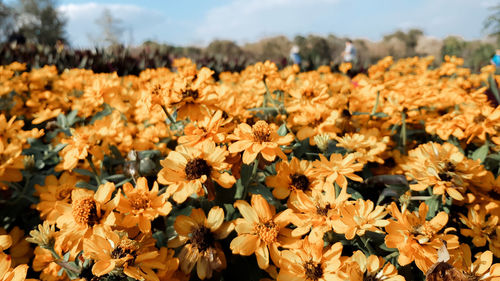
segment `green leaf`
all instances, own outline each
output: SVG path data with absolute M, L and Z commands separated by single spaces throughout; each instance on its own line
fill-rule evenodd
M 92 179 L 95 176 L 94 173 L 88 170 L 84 169 L 73 169 L 73 171 L 82 175 L 91 177 Z
M 75 186 L 80 188 L 84 188 L 92 190 L 97 190 L 97 187 L 96 186 L 89 183 L 82 181 L 80 181 L 76 183 Z
M 440 206 L 441 196 L 439 195 L 434 195 L 429 199 L 425 201 L 429 208 L 426 218 L 427 220 L 434 218 Z
M 288 131 L 287 130 L 286 123 L 283 123 L 279 128 L 277 131 L 277 132 L 280 136 L 284 136 L 286 135 Z
M 481 163 L 483 163 L 489 151 L 489 145 L 487 141 L 486 143 L 477 149 L 473 152 L 471 158 L 475 160 L 480 159 L 481 161 Z
M 249 192 L 253 194 L 259 194 L 263 196 L 268 202 L 274 205 L 280 203 L 278 202 L 277 202 L 272 194 L 271 190 L 267 187 L 262 184 L 257 184 L 259 185 L 253 185 L 249 186 L 248 191 Z
M 490 88 L 498 104 L 500 104 L 500 93 L 495 80 L 493 76 L 490 74 L 488 78 L 488 83 L 489 81 Z

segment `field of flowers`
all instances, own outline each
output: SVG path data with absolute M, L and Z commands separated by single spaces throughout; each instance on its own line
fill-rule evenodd
M 0 68 L 0 280 L 136 280 L 313 280 L 390 280 L 500 280 L 500 193 L 500 99 L 494 67 L 488 65 L 477 74 L 462 66 L 463 60 L 449 56 L 438 68 L 430 68 L 433 58 L 409 58 L 396 61 L 388 57 L 352 79 L 345 74 L 351 66 L 343 63 L 338 74 L 325 67 L 303 73 L 294 65 L 280 70 L 270 62 L 258 63 L 238 72 L 222 72 L 216 81 L 210 68 L 198 67 L 188 59 L 175 60 L 172 68 L 147 69 L 136 76 L 97 74 L 85 69 L 70 69 L 59 73 L 54 66 L 26 71 L 24 64 L 14 63 Z

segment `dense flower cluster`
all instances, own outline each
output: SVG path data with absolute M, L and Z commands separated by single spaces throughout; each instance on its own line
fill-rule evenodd
M 463 60 L 447 57 L 441 67 L 429 68 L 433 58 L 409 58 L 395 62 L 389 56 L 352 79 L 327 67 L 301 73 L 296 65 L 279 70 L 272 62 L 257 63 L 238 73 L 221 73 L 216 81 L 210 68 L 199 68 L 187 58 L 174 61 L 173 68 L 146 69 L 138 76 L 93 73 L 89 70 L 73 69 L 58 73 L 54 66 L 28 71 L 19 62 L 0 68 L 0 281 L 20 281 L 31 278 L 50 281 L 77 280 L 277 280 L 281 281 L 356 280 L 433 280 L 437 274 L 457 274 L 472 280 L 500 280 L 500 181 L 500 96 L 496 85 L 500 79 L 489 66 L 476 74 L 461 66 Z

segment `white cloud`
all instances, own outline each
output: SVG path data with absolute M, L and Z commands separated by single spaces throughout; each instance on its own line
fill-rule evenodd
M 59 6 L 58 9 L 68 20 L 67 27 L 67 34 L 72 45 L 76 47 L 87 47 L 92 46 L 93 42 L 88 37 L 98 37 L 100 32 L 99 28 L 94 22 L 100 17 L 105 9 L 109 10 L 114 18 L 120 19 L 124 32 L 122 42 L 129 43 L 131 35 L 133 35 L 134 43 L 140 42 L 149 37 L 156 36 L 150 32 L 156 28 L 156 29 L 166 20 L 162 14 L 154 10 L 147 9 L 139 6 L 127 4 L 105 4 L 91 2 L 80 4 L 68 4 Z
M 327 20 L 328 15 L 325 11 L 332 11 L 340 0 L 310 0 L 306 1 L 296 0 L 235 0 L 225 5 L 213 8 L 207 11 L 203 20 L 196 30 L 195 35 L 205 41 L 209 41 L 216 38 L 225 39 L 227 38 L 239 41 L 255 40 L 260 37 L 278 34 L 292 35 L 299 33 L 314 32 L 312 26 L 317 25 L 319 22 Z

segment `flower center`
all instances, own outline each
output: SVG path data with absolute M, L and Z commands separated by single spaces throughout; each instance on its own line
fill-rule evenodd
M 438 174 L 439 178 L 443 181 L 451 181 L 453 178 L 451 174 L 451 173 L 455 172 L 455 166 L 453 163 L 447 162 L 443 170 L 445 170 L 444 171 Z
M 267 244 L 271 244 L 277 241 L 277 238 L 280 230 L 276 223 L 271 220 L 269 221 L 264 223 L 260 223 L 255 225 L 254 228 L 255 233 L 259 236 L 261 240 L 265 242 Z
M 71 191 L 72 193 L 73 188 L 69 187 L 62 187 L 64 188 L 60 188 L 56 196 L 56 198 L 58 201 L 62 201 L 63 200 L 66 202 L 70 201 Z
M 328 212 L 331 208 L 329 204 L 327 204 L 327 205 L 323 207 L 319 205 L 316 205 L 316 213 L 319 215 L 323 216 L 327 216 Z
M 89 196 L 90 197 L 81 198 L 73 202 L 72 207 L 72 214 L 75 221 L 80 224 L 90 226 L 97 224 L 99 220 L 99 216 L 97 212 L 96 202 L 93 198 Z
M 137 251 L 138 251 L 140 247 L 138 243 L 136 241 L 126 238 L 123 239 L 122 240 L 121 239 L 116 248 L 112 251 L 111 256 L 113 259 L 117 259 L 129 257 L 130 258 L 126 263 L 131 266 L 134 262 L 137 255 Z
M 141 193 L 135 193 L 130 195 L 129 198 L 130 205 L 131 205 L 133 209 L 138 210 L 143 210 L 149 208 L 151 205 L 150 199 L 148 197 L 144 192 L 139 192 Z
M 300 190 L 305 191 L 308 189 L 309 185 L 309 181 L 307 177 L 305 175 L 296 173 L 289 176 L 292 182 L 291 181 L 290 188 L 291 190 L 296 189 Z
M 378 278 L 374 275 L 369 275 L 368 272 L 365 272 L 363 277 L 363 281 L 377 281 L 381 279 Z
M 190 98 L 193 100 L 197 99 L 199 95 L 199 94 L 198 90 L 194 90 L 188 89 L 182 93 L 182 96 L 183 100 Z
M 314 263 L 312 260 L 308 260 L 303 266 L 305 270 L 305 274 L 307 279 L 310 280 L 314 280 L 314 281 L 318 280 L 323 277 L 323 270 L 321 264 Z
M 485 121 L 486 119 L 486 118 L 483 114 L 479 114 L 479 115 L 475 117 L 473 121 L 476 123 L 481 123 Z
M 206 175 L 208 177 L 210 176 L 212 168 L 211 167 L 206 161 L 206 160 L 199 158 L 195 158 L 197 159 L 190 160 L 186 165 L 185 169 L 186 177 L 188 180 L 192 180 L 199 179 L 202 175 Z
M 191 234 L 191 240 L 193 245 L 197 248 L 199 252 L 202 252 L 206 250 L 214 245 L 215 239 L 210 229 L 203 226 L 202 226 L 194 230 Z
M 271 138 L 270 139 L 271 133 L 271 129 L 269 125 L 264 121 L 262 120 L 258 120 L 252 127 L 252 134 L 253 132 L 254 141 L 259 142 L 269 142 Z

